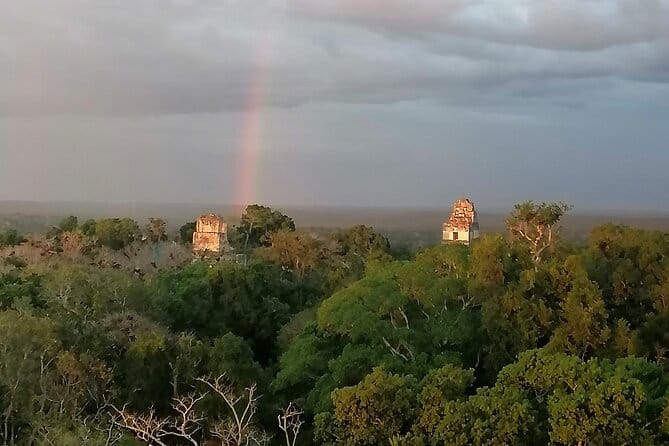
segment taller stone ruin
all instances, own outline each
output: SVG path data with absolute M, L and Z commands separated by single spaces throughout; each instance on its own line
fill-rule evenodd
M 469 245 L 472 240 L 478 238 L 480 234 L 478 219 L 474 205 L 468 198 L 461 198 L 454 203 L 451 214 L 448 219 L 444 222 L 443 227 L 442 241 L 445 243 L 459 243 Z
M 227 236 L 227 224 L 221 215 L 214 214 L 200 215 L 196 220 L 196 227 L 193 236 L 193 251 L 198 254 L 217 255 L 221 255 L 231 250 Z

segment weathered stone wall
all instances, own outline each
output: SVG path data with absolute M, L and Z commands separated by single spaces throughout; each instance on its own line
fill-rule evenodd
M 459 230 L 449 230 L 447 231 L 443 231 L 443 235 L 442 239 L 445 241 L 454 241 L 458 242 L 467 243 L 472 239 L 470 238 L 474 238 L 474 232 L 465 231 Z M 458 234 L 457 238 L 454 237 L 454 233 Z
M 193 234 L 193 251 L 200 253 L 205 253 L 222 254 L 230 249 L 227 237 L 227 224 L 221 216 L 213 214 L 199 216 L 196 221 L 196 230 Z
M 227 233 L 227 224 L 221 216 L 215 215 L 205 215 L 199 217 L 196 221 L 196 232 L 211 233 Z
M 444 222 L 442 231 L 442 240 L 445 242 L 458 242 L 467 244 L 473 239 L 479 237 L 479 227 L 477 215 L 474 205 L 469 199 L 461 198 L 454 203 L 451 214 L 448 219 Z M 457 238 L 453 236 L 455 232 L 458 234 Z
M 225 238 L 225 234 L 199 232 L 195 232 L 193 238 L 193 248 L 195 251 L 202 252 L 222 253 L 227 246 L 227 239 Z

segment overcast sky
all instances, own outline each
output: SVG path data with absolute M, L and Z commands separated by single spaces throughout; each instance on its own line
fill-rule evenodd
M 669 0 L 132 0 L 0 0 L 0 200 L 229 203 L 244 200 L 283 205 L 448 206 L 460 195 L 468 195 L 482 208 L 504 208 L 523 200 L 565 200 L 580 209 L 669 210 Z

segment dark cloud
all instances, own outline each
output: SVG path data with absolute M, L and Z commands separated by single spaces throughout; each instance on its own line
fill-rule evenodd
M 567 50 L 593 50 L 620 45 L 669 39 L 669 2 L 665 0 L 486 0 L 482 1 L 450 0 L 424 0 L 418 1 L 396 0 L 323 0 L 316 2 L 308 0 L 290 0 L 290 11 L 297 17 L 350 24 L 381 32 L 390 36 L 399 35 L 428 38 L 436 34 L 444 34 L 468 37 L 473 39 L 543 48 Z
M 258 159 L 255 173 L 259 200 L 292 204 L 442 204 L 469 192 L 484 206 L 505 207 L 522 198 L 561 199 L 602 208 L 632 205 L 646 207 L 669 200 L 666 174 L 669 106 L 669 0 L 136 0 L 22 0 L 1 2 L 0 8 L 0 147 L 0 199 L 155 201 L 233 201 L 248 122 L 254 120 Z
M 374 0 L 272 1 L 236 1 L 140 0 L 130 5 L 120 2 L 22 0 L 1 5 L 0 26 L 10 38 L 0 44 L 0 60 L 7 69 L 0 71 L 0 116 L 62 113 L 133 114 L 196 113 L 245 109 L 251 96 L 260 88 L 264 105 L 287 108 L 311 102 L 386 103 L 415 100 L 430 100 L 466 104 L 468 94 L 475 105 L 482 97 L 503 94 L 501 87 L 523 81 L 552 83 L 583 79 L 612 77 L 647 82 L 668 82 L 669 1 L 534 1 L 385 0 L 382 7 Z M 510 88 L 506 93 L 513 96 L 518 89 Z

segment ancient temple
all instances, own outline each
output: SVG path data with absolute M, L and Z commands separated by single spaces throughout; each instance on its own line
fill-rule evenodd
M 461 198 L 454 203 L 450 217 L 443 223 L 443 232 L 442 239 L 444 243 L 461 243 L 467 245 L 474 239 L 480 236 L 479 224 L 476 211 L 473 203 L 468 198 Z
M 193 251 L 200 254 L 205 254 L 220 255 L 231 249 L 227 237 L 227 224 L 221 215 L 212 214 L 200 215 L 196 220 L 196 227 L 193 236 Z

